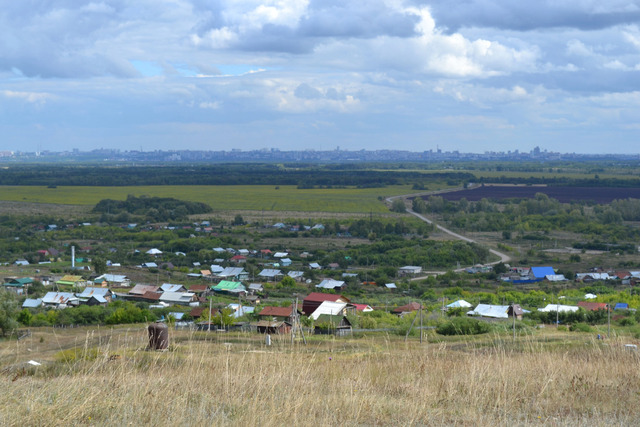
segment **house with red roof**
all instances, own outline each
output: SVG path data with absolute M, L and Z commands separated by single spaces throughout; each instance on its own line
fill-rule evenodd
M 588 311 L 593 311 L 604 310 L 608 309 L 609 305 L 605 303 L 591 302 L 582 301 L 577 303 L 577 306 L 582 308 Z

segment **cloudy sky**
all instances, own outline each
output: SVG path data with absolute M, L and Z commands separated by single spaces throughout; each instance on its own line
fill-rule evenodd
M 184 149 L 216 150 L 273 148 L 285 149 L 403 149 L 415 151 L 437 149 L 472 152 L 543 149 L 551 151 L 593 153 L 638 153 L 640 122 L 640 0 L 541 0 L 533 2 L 506 0 L 152 0 L 0 0 L 0 149 L 21 151 L 114 148 L 125 150 Z

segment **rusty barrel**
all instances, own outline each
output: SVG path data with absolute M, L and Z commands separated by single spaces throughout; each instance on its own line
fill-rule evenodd
M 155 322 L 148 326 L 149 340 L 149 348 L 152 350 L 163 350 L 168 348 L 169 342 L 168 326 L 164 323 L 159 322 Z

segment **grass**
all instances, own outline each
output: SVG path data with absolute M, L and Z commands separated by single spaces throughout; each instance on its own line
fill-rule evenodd
M 348 213 L 388 212 L 388 208 L 377 198 L 412 193 L 411 187 L 406 185 L 392 187 L 359 189 L 355 188 L 333 189 L 298 189 L 294 186 L 142 186 L 120 187 L 66 187 L 62 186 L 55 188 L 24 186 L 0 186 L 0 201 L 69 205 L 93 205 L 105 198 L 124 200 L 128 195 L 141 196 L 171 197 L 182 200 L 204 202 L 213 207 L 216 211 L 239 210 L 264 211 L 292 211 Z
M 412 424 L 515 425 L 550 423 L 557 425 L 635 425 L 640 416 L 637 398 L 640 388 L 637 354 L 623 350 L 625 340 L 595 341 L 588 334 L 547 332 L 520 338 L 515 342 L 503 335 L 493 335 L 462 341 L 419 344 L 415 338 L 406 343 L 399 337 L 382 335 L 348 339 L 314 338 L 308 346 L 290 345 L 288 337 L 274 337 L 274 346 L 265 347 L 261 336 L 240 334 L 220 335 L 172 331 L 169 352 L 146 352 L 146 333 L 142 327 L 93 332 L 86 330 L 66 331 L 58 339 L 48 332 L 46 343 L 38 344 L 38 332 L 24 343 L 0 343 L 0 358 L 3 370 L 0 378 L 5 384 L 0 420 L 3 425 L 64 425 L 75 424 L 110 425 L 213 425 L 295 425 L 408 425 Z M 45 360 L 42 367 L 21 371 L 19 363 L 30 359 Z

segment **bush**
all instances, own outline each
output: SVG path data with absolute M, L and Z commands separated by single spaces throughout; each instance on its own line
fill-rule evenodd
M 442 323 L 437 326 L 436 331 L 438 334 L 445 335 L 474 335 L 488 333 L 491 329 L 491 325 L 485 322 L 482 322 L 475 319 L 467 318 L 462 317 L 462 318 L 455 317 L 450 320 Z
M 593 332 L 593 330 L 588 324 L 584 323 L 576 323 L 572 325 L 571 325 L 569 329 L 570 331 L 575 332 Z

